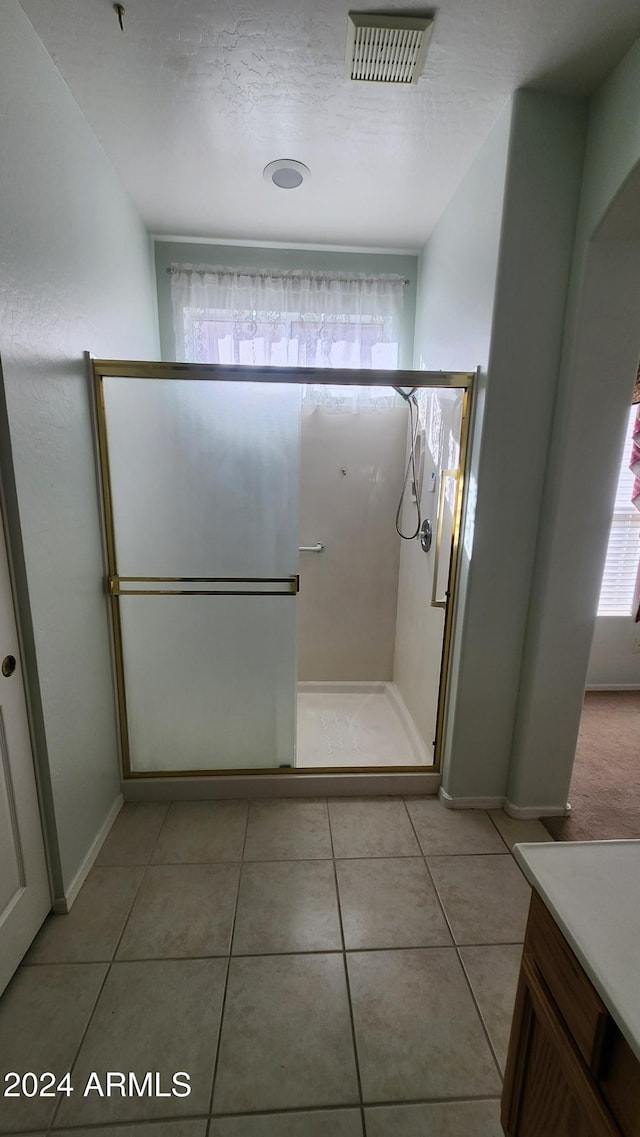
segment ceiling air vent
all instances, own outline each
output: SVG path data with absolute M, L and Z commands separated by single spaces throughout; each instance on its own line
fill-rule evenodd
M 380 82 L 406 85 L 417 82 L 422 69 L 433 24 L 433 18 L 388 15 L 379 13 L 371 14 L 350 12 L 349 17 L 346 53 L 346 76 L 353 81 Z

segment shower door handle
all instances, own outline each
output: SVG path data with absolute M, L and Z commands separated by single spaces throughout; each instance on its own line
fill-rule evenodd
M 441 551 L 446 480 L 451 478 L 456 484 L 456 497 L 457 493 L 459 469 L 445 469 L 440 472 L 440 481 L 436 538 L 434 562 L 433 569 L 431 606 L 446 609 L 449 592 L 445 592 L 444 599 L 437 599 L 440 557 Z M 453 516 L 455 517 L 455 498 L 454 500 Z
M 299 575 L 294 574 L 284 577 L 236 577 L 232 578 L 176 577 L 141 577 L 111 575 L 106 578 L 107 590 L 112 599 L 122 596 L 144 595 L 149 596 L 262 596 L 297 595 L 299 588 Z

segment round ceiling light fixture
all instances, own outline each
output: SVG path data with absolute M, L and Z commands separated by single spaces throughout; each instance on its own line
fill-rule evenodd
M 271 162 L 264 168 L 263 175 L 266 181 L 270 181 L 277 187 L 281 189 L 295 189 L 311 176 L 310 171 L 303 163 L 290 159 L 282 159 Z

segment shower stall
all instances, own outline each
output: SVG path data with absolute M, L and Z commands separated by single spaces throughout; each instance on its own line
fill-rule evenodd
M 435 768 L 442 739 L 472 375 L 464 373 L 337 371 L 95 361 L 93 371 L 123 772 L 130 778 L 239 772 Z
M 431 765 L 433 761 L 447 584 L 456 482 L 447 472 L 458 467 L 463 393 L 452 389 L 420 388 L 409 402 L 391 389 L 339 392 L 331 386 L 328 394 L 313 388 L 302 397 L 299 500 L 300 590 L 297 605 L 298 687 L 296 760 L 299 767 L 343 768 Z M 431 533 L 431 544 L 420 535 L 425 522 Z

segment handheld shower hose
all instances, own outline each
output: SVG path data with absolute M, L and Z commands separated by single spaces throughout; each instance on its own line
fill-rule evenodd
M 414 388 L 407 392 L 398 386 L 393 389 L 408 403 L 410 420 L 410 442 L 409 455 L 395 521 L 396 532 L 404 540 L 412 540 L 419 536 L 422 522 L 421 511 L 421 488 L 418 483 L 416 464 L 415 451 L 419 422 L 419 410 Z M 408 533 L 403 532 L 401 526 L 401 516 L 406 492 L 410 475 L 415 491 L 415 501 L 417 520 L 415 531 Z

